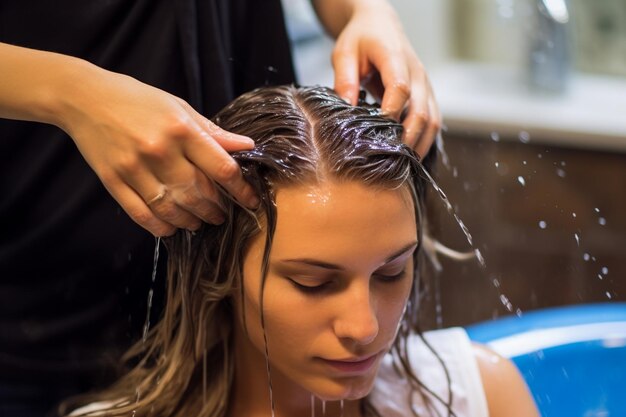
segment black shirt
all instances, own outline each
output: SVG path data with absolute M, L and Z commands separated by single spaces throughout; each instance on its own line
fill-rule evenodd
M 55 126 L 0 119 L 0 386 L 14 383 L 71 384 L 70 390 L 82 390 L 110 379 L 111 366 L 138 335 L 146 318 L 145 308 L 152 268 L 154 238 L 130 219 L 108 193 L 80 155 L 70 138 Z M 80 57 L 109 70 L 124 73 L 183 98 L 208 118 L 242 92 L 264 84 L 281 84 L 294 82 L 293 68 L 279 0 L 0 0 L 0 41 L 17 45 Z M 157 280 L 157 293 L 163 286 L 162 277 Z

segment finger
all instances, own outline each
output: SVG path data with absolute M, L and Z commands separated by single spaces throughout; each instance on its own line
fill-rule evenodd
M 392 59 L 388 59 L 373 63 L 379 70 L 384 90 L 383 99 L 381 105 L 382 112 L 397 120 L 400 116 L 401 111 L 405 106 L 411 95 L 409 71 L 403 61 Z
M 190 230 L 197 230 L 201 225 L 202 219 L 189 211 L 178 202 L 176 198 L 181 199 L 180 194 L 176 192 L 177 188 L 175 184 L 170 182 L 166 183 L 161 179 L 150 174 L 149 171 L 140 171 L 129 177 L 126 181 L 156 217 L 165 222 L 178 228 Z M 160 172 L 157 169 L 153 172 Z
M 147 230 L 155 236 L 169 236 L 175 233 L 177 227 L 158 218 L 146 204 L 142 197 L 137 194 L 133 189 L 128 186 L 119 178 L 110 178 L 103 182 L 108 191 L 130 217 L 134 221 L 142 227 Z
M 220 224 L 225 220 L 225 216 L 220 204 L 220 197 L 214 185 L 209 181 L 205 175 L 196 168 L 192 167 L 194 173 L 186 175 L 195 178 L 192 182 L 171 186 L 171 196 L 178 206 L 182 208 L 208 223 L 215 224 Z
M 347 47 L 342 47 L 336 46 L 332 55 L 332 63 L 334 70 L 334 88 L 338 95 L 350 104 L 357 105 L 360 84 L 359 79 L 359 69 L 358 56 L 356 52 L 356 47 L 351 48 Z
M 228 152 L 233 152 L 252 149 L 254 148 L 254 141 L 249 137 L 229 132 L 221 128 L 208 119 L 203 116 L 194 109 L 186 102 L 181 99 L 178 100 L 195 122 L 210 135 Z
M 166 193 L 157 195 L 157 198 L 153 198 L 146 203 L 150 209 L 158 218 L 179 228 L 194 231 L 200 228 L 202 221 L 197 217 L 186 210 L 179 206 L 171 195 L 170 189 L 164 188 L 168 191 Z
M 258 206 L 259 200 L 251 186 L 244 179 L 238 164 L 214 138 L 204 131 L 197 131 L 192 140 L 184 141 L 184 152 L 189 161 L 210 179 L 220 184 L 238 201 L 248 207 L 253 208 Z
M 427 91 L 416 86 L 412 86 L 412 94 L 406 114 L 402 122 L 404 128 L 403 141 L 412 148 L 415 149 L 418 141 L 428 122 L 430 115 L 428 105 L 428 100 Z
M 254 141 L 250 138 L 246 136 L 236 134 L 225 130 L 206 119 L 205 129 L 209 134 L 222 148 L 228 152 L 233 152 L 253 149 L 255 145 Z
M 430 116 L 428 121 L 428 125 L 418 140 L 417 147 L 415 148 L 416 152 L 421 158 L 425 157 L 436 138 L 441 128 L 441 116 L 436 102 L 432 94 L 429 103 L 429 112 Z
M 148 167 L 150 171 L 138 171 L 127 179 L 129 183 L 144 199 L 153 212 L 162 219 L 181 228 L 192 230 L 198 229 L 203 221 L 214 224 L 221 224 L 224 220 L 224 215 L 218 204 L 219 196 L 214 186 L 199 169 L 192 164 L 182 153 L 172 152 L 169 157 L 153 160 Z M 148 173 L 153 171 L 154 175 Z
M 403 142 L 407 144 L 411 148 L 415 150 L 418 144 L 418 140 L 427 122 L 429 115 L 423 112 L 414 110 L 415 106 L 411 105 L 407 114 L 403 122 L 404 129 L 403 138 Z

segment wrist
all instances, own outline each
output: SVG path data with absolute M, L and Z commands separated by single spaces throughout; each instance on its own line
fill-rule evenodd
M 365 16 L 369 15 L 381 18 L 388 14 L 395 16 L 395 11 L 387 0 L 312 0 L 312 3 L 319 19 L 329 34 L 335 39 L 341 33 L 351 20 L 357 17 Z
M 49 78 L 44 85 L 40 99 L 40 109 L 42 121 L 55 125 L 69 133 L 71 122 L 75 113 L 85 111 L 87 105 L 93 97 L 89 98 L 86 92 L 93 83 L 97 82 L 98 74 L 104 70 L 82 59 L 62 55 L 54 54 L 50 61 L 53 70 L 49 72 Z

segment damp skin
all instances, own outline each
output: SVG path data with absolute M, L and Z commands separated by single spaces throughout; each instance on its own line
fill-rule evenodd
M 381 360 L 392 344 L 410 291 L 413 277 L 412 255 L 416 247 L 417 229 L 412 200 L 407 189 L 384 190 L 350 182 L 338 183 L 328 181 L 318 186 L 295 186 L 278 189 L 276 193 L 277 223 L 264 292 L 264 308 L 273 393 L 277 416 L 311 415 L 311 395 L 328 402 L 325 407 L 328 415 L 340 415 L 340 400 L 359 400 L 371 391 Z M 251 414 L 268 415 L 269 406 L 267 370 L 265 366 L 264 343 L 260 319 L 261 260 L 265 236 L 263 232 L 252 241 L 243 265 L 247 334 L 244 328 L 240 301 L 235 294 L 235 310 L 237 314 L 235 337 L 236 371 L 233 404 L 237 404 L 233 416 Z M 365 360 L 375 355 L 372 366 L 355 366 L 352 370 L 331 366 L 328 361 Z M 346 414 L 358 405 L 358 401 L 345 401 Z M 319 287 L 312 290 L 300 287 Z M 246 398 L 245 403 L 236 398 Z

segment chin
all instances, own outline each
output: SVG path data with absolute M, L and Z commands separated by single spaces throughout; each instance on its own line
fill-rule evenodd
M 369 377 L 365 380 L 355 380 L 355 379 L 339 381 L 333 381 L 333 384 L 322 389 L 312 391 L 314 395 L 320 399 L 327 401 L 352 400 L 358 400 L 367 396 L 371 391 L 373 387 L 375 379 L 375 374 L 373 377 Z

